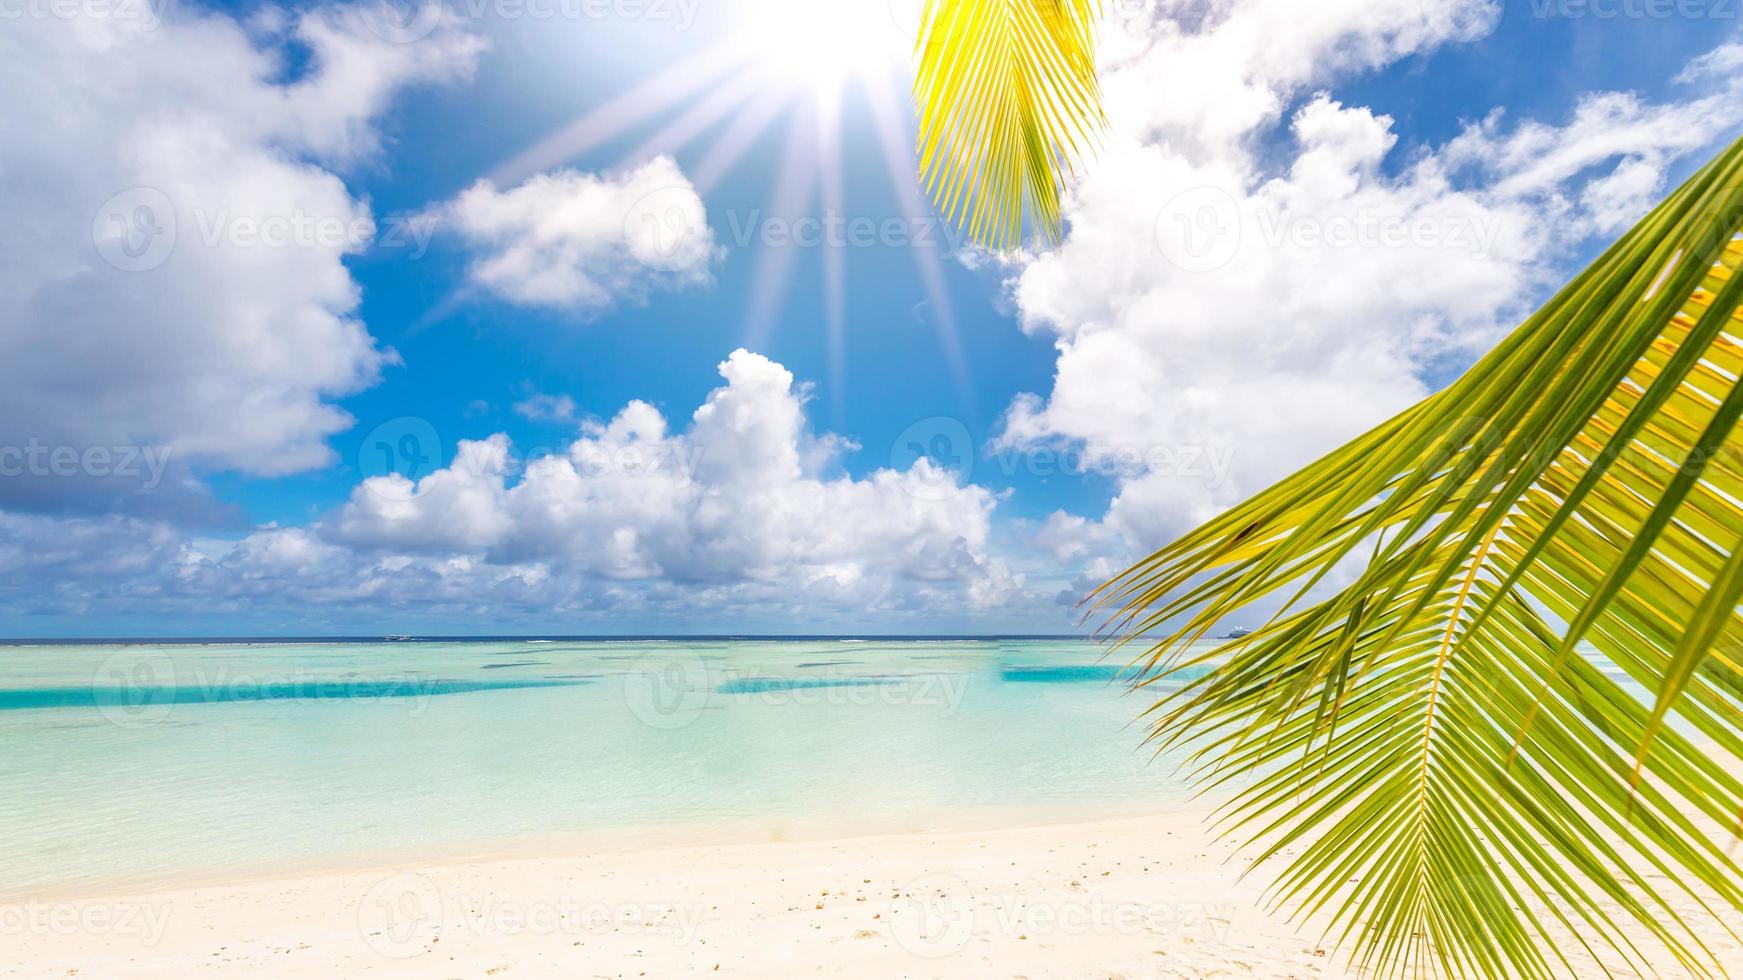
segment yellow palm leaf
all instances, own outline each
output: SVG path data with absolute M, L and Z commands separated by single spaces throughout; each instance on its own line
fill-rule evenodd
M 988 249 L 1005 250 L 1021 243 L 1025 211 L 1033 214 L 1049 242 L 1058 240 L 1061 226 L 1061 195 L 1078 159 L 1093 144 L 1105 122 L 1094 60 L 1095 0 L 927 0 L 916 49 L 920 59 L 913 92 L 919 113 L 917 146 L 921 179 L 947 219 Z

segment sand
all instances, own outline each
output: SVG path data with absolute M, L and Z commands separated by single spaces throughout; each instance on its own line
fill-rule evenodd
M 1246 863 L 1231 840 L 1212 840 L 1199 813 L 987 830 L 585 852 L 529 845 L 525 854 L 484 860 L 429 859 L 244 878 L 123 895 L 0 903 L 0 976 L 161 977 L 229 976 L 348 977 L 987 977 L 1082 978 L 1329 977 L 1346 975 L 1343 962 L 1320 944 L 1317 930 L 1298 928 L 1259 907 L 1264 872 L 1239 880 Z M 1743 964 L 1743 947 L 1720 947 Z

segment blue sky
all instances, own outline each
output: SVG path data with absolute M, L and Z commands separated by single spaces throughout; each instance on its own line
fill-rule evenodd
M 751 280 L 767 245 L 731 245 L 712 285 L 586 321 L 484 304 L 464 305 L 434 328 L 413 333 L 417 319 L 451 290 L 460 262 L 439 253 L 413 261 L 396 252 L 354 263 L 372 332 L 408 359 L 374 388 L 340 403 L 361 421 L 414 415 L 429 419 L 448 440 L 498 430 L 530 445 L 550 445 L 561 432 L 515 415 L 511 406 L 533 392 L 569 394 L 584 415 L 609 416 L 633 397 L 685 412 L 716 384 L 715 361 L 749 339 L 745 321 Z M 821 258 L 802 254 L 771 332 L 757 349 L 819 386 L 816 424 L 854 438 L 864 449 L 843 461 L 856 474 L 889 463 L 886 448 L 913 422 L 935 416 L 958 417 L 984 443 L 1015 393 L 1045 390 L 1055 365 L 1049 342 L 1022 334 L 1009 304 L 1001 301 L 1000 277 L 945 263 L 949 294 L 970 370 L 967 391 L 955 384 L 926 308 L 925 289 L 903 248 L 867 248 L 847 256 L 848 355 L 838 384 L 830 373 L 822 321 Z M 389 163 L 354 183 L 383 213 L 414 212 L 453 195 L 509 157 L 682 56 L 731 35 L 743 13 L 727 5 L 704 4 L 689 32 L 661 19 L 613 24 L 616 44 L 591 24 L 567 31 L 511 20 L 489 24 L 493 47 L 469 89 L 413 95 L 388 127 L 397 145 Z M 1394 157 L 1407 160 L 1411 143 L 1439 143 L 1497 107 L 1556 122 L 1583 92 L 1609 88 L 1661 95 L 1673 89 L 1668 70 L 1714 47 L 1716 23 L 1673 18 L 1629 21 L 1538 16 L 1530 5 L 1515 3 L 1482 41 L 1448 45 L 1350 79 L 1336 94 L 1395 116 L 1402 144 Z M 236 481 L 230 494 L 254 521 L 302 522 L 343 501 L 354 483 L 356 447 L 342 437 L 342 466 L 290 480 Z M 904 212 L 879 153 L 862 91 L 851 87 L 844 123 L 846 215 L 877 219 Z M 1009 510 L 1027 516 L 1104 507 L 1112 490 L 1105 479 L 1050 479 L 984 465 L 982 479 L 1015 491 Z M 741 214 L 772 208 L 773 168 L 787 130 L 779 122 L 764 132 L 708 203 Z M 596 172 L 624 166 L 624 154 L 660 127 L 655 118 L 598 150 L 565 160 L 566 165 Z M 674 153 L 680 165 L 694 165 L 708 146 L 705 139 Z M 905 99 L 904 78 L 891 76 L 891 92 Z M 1690 157 L 1672 175 L 1681 178 L 1700 161 Z M 352 434 L 359 445 L 369 427 L 360 423 Z
M 877 83 L 743 40 L 785 9 L 771 2 L 697 3 L 686 30 L 671 16 L 530 16 L 517 6 L 457 4 L 424 34 L 383 40 L 381 8 L 355 4 L 210 6 L 183 0 L 142 33 L 124 21 L 29 19 L 0 48 L 9 100 L 26 100 L 35 83 L 73 90 L 0 140 L 0 164 L 30 209 L 7 243 L 41 258 L 11 276 L 26 298 L 0 310 L 15 386 L 4 443 L 165 446 L 173 463 L 159 486 L 27 472 L 0 496 L 0 552 L 17 558 L 0 594 L 0 635 L 556 632 L 1061 632 L 1075 622 L 1067 600 L 1134 557 L 1442 384 L 1738 129 L 1734 11 L 1718 0 L 1663 17 L 1652 3 L 1331 2 L 1296 25 L 1279 3 L 1117 4 L 1103 38 L 1112 129 L 1107 151 L 1087 165 L 1062 246 L 1004 261 L 952 246 L 913 190 L 906 66 L 896 57 Z M 457 486 L 417 483 L 469 441 L 501 434 L 520 459 L 564 452 L 638 400 L 652 407 L 707 471 L 654 491 L 531 480 L 514 468 Z M 736 81 L 748 92 L 738 107 L 666 150 L 708 255 L 684 270 L 638 265 L 621 218 L 540 229 L 537 217 L 568 201 L 629 208 L 645 146 L 687 110 Z M 840 214 L 935 239 L 940 247 L 770 245 L 769 221 L 825 213 L 820 191 L 782 214 L 783 159 L 791 139 L 811 150 L 819 94 L 840 91 Z M 234 241 L 197 244 L 202 220 L 286 208 L 366 211 L 382 233 L 417 215 L 431 234 L 427 250 L 386 243 L 229 253 Z M 692 57 L 723 50 L 749 64 L 530 174 L 504 169 L 531 146 Z M 169 188 L 179 242 L 162 267 L 130 272 L 93 263 L 89 215 L 136 187 Z M 1174 202 L 1207 187 L 1246 230 L 1233 265 L 1186 269 L 1156 236 Z M 1429 246 L 1324 248 L 1274 230 L 1336 228 L 1353 216 L 1414 228 Z M 79 77 L 102 44 L 120 45 L 152 109 L 83 89 Z M 397 460 L 403 499 L 373 455 L 380 432 L 434 434 L 441 459 Z M 898 52 L 905 9 L 865 0 L 849 36 L 875 23 Z M 63 140 L 99 162 L 70 171 L 50 142 L 106 112 L 131 121 Z M 868 83 L 899 110 L 899 167 L 889 165 Z M 722 171 L 719 149 L 758 109 L 782 108 Z M 709 436 L 691 416 L 714 396 L 740 420 Z M 839 343 L 830 341 L 830 264 L 842 274 Z M 557 298 L 527 294 L 527 269 L 565 282 Z M 944 449 L 953 470 L 915 462 L 914 445 Z M 821 48 L 864 41 L 804 23 Z M 152 310 L 120 332 L 105 307 Z M 604 300 L 563 293 L 577 277 L 603 287 Z M 493 285 L 481 269 L 498 259 L 513 282 Z

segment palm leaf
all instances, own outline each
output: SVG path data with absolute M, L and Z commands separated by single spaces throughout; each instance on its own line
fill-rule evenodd
M 1121 644 L 1144 639 L 1142 684 L 1173 688 L 1152 708 L 1153 739 L 1182 750 L 1205 785 L 1234 787 L 1217 821 L 1262 839 L 1261 860 L 1287 855 L 1270 896 L 1300 916 L 1320 916 L 1355 963 L 1378 974 L 1571 976 L 1577 950 L 1645 974 L 1724 972 L 1701 938 L 1722 934 L 1718 913 L 1743 908 L 1743 877 L 1728 850 L 1743 818 L 1743 617 L 1743 384 L 1743 274 L 1743 141 L 1711 161 L 1454 384 L 1140 562 L 1095 594 Z M 1260 631 L 1208 651 L 1198 643 L 1220 619 L 1258 602 L 1279 610 Z
M 1061 233 L 1061 193 L 1074 162 L 1098 135 L 1104 120 L 1094 61 L 1094 25 L 1099 0 L 927 0 L 915 49 L 920 59 L 913 91 L 919 114 L 917 141 L 921 179 L 948 221 L 988 248 L 1003 250 L 1021 242 L 1025 211 L 1033 214 L 1050 243 Z

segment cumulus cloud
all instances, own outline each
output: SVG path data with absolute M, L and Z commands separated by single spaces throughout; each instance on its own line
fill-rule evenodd
M 140 18 L 12 18 L 0 36 L 0 89 L 16 94 L 0 124 L 0 213 L 7 214 L 7 260 L 0 264 L 0 445 L 151 450 L 170 454 L 173 472 L 156 494 L 142 494 L 137 478 L 0 480 L 0 506 L 61 508 L 85 498 L 91 506 L 169 506 L 171 487 L 198 491 L 190 473 L 222 468 L 275 476 L 329 463 L 328 437 L 351 422 L 330 400 L 370 385 L 393 355 L 376 344 L 357 315 L 359 291 L 343 260 L 367 246 L 374 232 L 369 207 L 351 195 L 336 169 L 372 155 L 379 145 L 375 122 L 394 96 L 408 85 L 455 80 L 469 74 L 482 44 L 445 17 L 415 44 L 391 44 L 367 30 L 359 8 L 324 8 L 289 19 L 263 18 L 248 30 L 228 17 L 179 12 L 159 24 Z M 307 51 L 294 72 L 283 53 L 289 42 Z
M 920 459 L 906 471 L 880 469 L 861 479 L 831 473 L 845 444 L 809 433 L 804 414 L 806 391 L 783 366 L 740 349 L 719 366 L 725 384 L 711 392 L 683 432 L 673 432 L 656 408 L 633 401 L 607 423 L 589 423 L 566 451 L 519 463 L 506 436 L 462 442 L 453 464 L 414 483 L 398 475 L 371 478 L 359 486 L 327 530 L 331 539 L 359 549 L 422 555 L 466 554 L 503 567 L 536 564 L 611 580 L 659 580 L 699 587 L 742 586 L 855 601 L 895 601 L 918 590 L 949 591 L 981 605 L 1003 601 L 1015 581 L 987 551 L 994 495 Z
M 723 384 L 679 427 L 642 401 L 582 430 L 563 452 L 523 461 L 502 434 L 462 443 L 452 464 L 412 485 L 394 476 L 366 481 L 343 507 L 306 527 L 263 526 L 237 540 L 196 537 L 170 500 L 212 511 L 199 477 L 221 468 L 274 477 L 331 463 L 327 439 L 353 422 L 333 401 L 370 385 L 396 356 L 376 343 L 358 316 L 359 288 L 344 262 L 378 240 L 369 207 L 346 186 L 347 168 L 378 164 L 381 113 L 405 86 L 464 79 L 482 48 L 446 14 L 402 37 L 391 11 L 324 5 L 302 15 L 268 12 L 247 22 L 195 12 L 161 22 L 16 20 L 0 38 L 0 85 L 25 93 L 0 126 L 0 196 L 15 247 L 0 266 L 0 449 L 0 467 L 44 467 L 43 479 L 0 478 L 0 608 L 15 616 L 135 616 L 159 633 L 172 616 L 295 614 L 298 625 L 331 622 L 330 611 L 434 610 L 457 616 L 590 615 L 614 629 L 639 614 L 661 624 L 713 616 L 798 623 L 825 609 L 860 617 L 998 608 L 1022 586 L 988 544 L 995 496 L 925 462 L 853 478 L 841 466 L 853 443 L 808 429 L 805 389 L 781 365 L 742 351 L 722 363 Z M 548 174 L 506 191 L 481 183 L 431 213 L 475 249 L 469 275 L 500 298 L 591 313 L 705 279 L 717 250 L 699 196 L 669 158 L 618 175 Z M 568 395 L 536 395 L 514 406 L 528 418 L 577 424 L 581 413 Z M 72 480 L 63 469 L 93 470 L 101 449 L 102 479 Z
M 852 624 L 857 628 L 958 628 L 980 616 L 1028 616 L 1024 577 L 994 553 L 992 518 L 998 498 L 921 458 L 906 470 L 880 469 L 855 479 L 839 465 L 851 443 L 809 431 L 805 415 L 807 388 L 774 361 L 740 349 L 719 365 L 723 381 L 677 432 L 646 402 L 630 402 L 610 421 L 590 423 L 565 451 L 521 461 L 504 434 L 462 442 L 451 464 L 414 483 L 396 474 L 364 480 L 341 508 L 307 528 L 262 527 L 238 541 L 197 541 L 161 522 L 130 518 L 52 518 L 0 513 L 0 611 L 70 616 L 95 608 L 153 613 L 306 610 L 310 616 L 407 610 L 488 621 L 559 614 L 617 630 L 638 621 L 650 629 L 754 622 Z
M 488 180 L 480 180 L 443 209 L 443 219 L 458 231 L 476 254 L 468 268 L 471 281 L 497 297 L 518 304 L 569 310 L 585 315 L 598 314 L 618 304 L 641 302 L 655 289 L 674 289 L 710 281 L 710 263 L 718 252 L 701 197 L 671 158 L 659 157 L 624 173 L 604 176 L 567 170 L 536 176 L 505 192 Z
M 1420 51 L 1480 36 L 1493 25 L 1498 7 L 1480 0 L 1337 2 L 1311 5 L 1255 0 L 1218 6 L 1201 25 L 1113 25 L 1105 83 L 1113 129 L 1107 149 L 1071 196 L 1065 243 L 1018 269 L 1009 285 L 1025 330 L 1053 339 L 1059 353 L 1051 391 L 1019 396 L 1009 408 L 999 444 L 1008 450 L 1076 446 L 1093 459 L 1180 459 L 1185 449 L 1232 459 L 1226 479 L 1169 465 L 1122 472 L 1110 508 L 1096 525 L 1056 515 L 1036 539 L 1062 559 L 1085 559 L 1070 537 L 1122 558 L 1153 548 L 1426 395 L 1436 375 L 1467 361 L 1521 317 L 1561 275 L 1574 246 L 1636 218 L 1663 189 L 1669 164 L 1732 129 L 1743 115 L 1735 84 L 1665 106 L 1617 93 L 1588 95 L 1564 125 L 1485 118 L 1442 147 L 1416 148 L 1402 161 L 1391 118 L 1316 89 Z M 1717 52 L 1689 70 L 1699 76 L 1727 63 Z
M 1032 627 L 1035 591 L 1073 602 L 1132 554 L 1154 546 L 1416 399 L 1524 314 L 1577 247 L 1627 224 L 1663 191 L 1670 170 L 1739 122 L 1738 45 L 1719 48 L 1682 72 L 1687 98 L 1657 103 L 1632 93 L 1592 93 L 1554 120 L 1488 115 L 1442 146 L 1402 147 L 1388 115 L 1335 97 L 1340 80 L 1488 32 L 1499 6 L 1484 0 L 1167 0 L 1164 14 L 1197 10 L 1200 20 L 1113 25 L 1106 39 L 1109 144 L 1070 199 L 1065 244 L 1014 269 L 1009 292 L 1024 329 L 1057 345 L 1052 387 L 1012 402 L 996 450 L 1068 449 L 1117 476 L 1107 512 L 996 525 L 997 497 L 929 463 L 847 476 L 848 441 L 809 429 L 805 388 L 781 365 L 741 350 L 721 364 L 722 383 L 687 420 L 632 401 L 608 421 L 582 422 L 572 398 L 536 394 L 513 407 L 526 418 L 582 426 L 564 449 L 525 460 L 502 433 L 462 442 L 450 466 L 420 478 L 372 477 L 309 527 L 261 527 L 239 540 L 202 540 L 150 515 L 43 518 L 18 509 L 67 507 L 69 481 L 0 480 L 0 609 L 48 615 L 295 610 L 302 626 L 335 610 L 441 612 L 458 620 L 673 624 L 927 622 L 1012 608 Z M 444 18 L 410 44 L 362 8 L 327 8 L 249 24 L 191 14 L 148 31 L 126 22 L 13 22 L 0 37 L 0 84 L 33 94 L 0 123 L 0 196 L 16 245 L 0 275 L 0 445 L 168 448 L 175 465 L 149 478 L 197 496 L 203 468 L 278 475 L 328 463 L 327 438 L 351 423 L 332 401 L 372 383 L 391 358 L 366 332 L 345 260 L 371 242 L 370 213 L 341 175 L 381 151 L 380 113 L 404 86 L 464 77 L 480 45 Z M 469 248 L 471 283 L 502 301 L 590 316 L 707 280 L 717 249 L 702 200 L 669 158 L 619 174 L 548 173 L 507 189 L 483 181 L 429 213 Z M 121 507 L 110 488 L 92 491 L 92 510 Z M 287 40 L 308 51 L 307 63 L 280 55 Z

